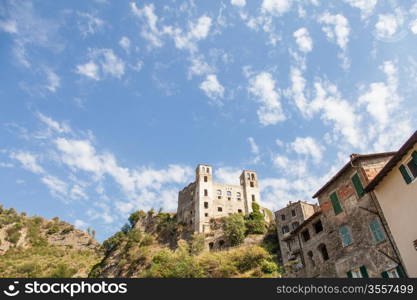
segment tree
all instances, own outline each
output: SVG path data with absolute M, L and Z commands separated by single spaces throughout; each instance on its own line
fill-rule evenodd
M 229 216 L 224 218 L 223 229 L 224 232 L 226 237 L 232 246 L 238 245 L 242 243 L 244 241 L 245 235 L 245 222 L 243 216 L 240 214 L 233 214 Z
M 205 246 L 205 235 L 203 234 L 193 234 L 190 241 L 189 246 L 190 252 L 192 255 L 196 255 L 203 251 Z
M 252 204 L 252 212 L 245 218 L 245 222 L 246 228 L 248 234 L 261 234 L 265 233 L 266 228 L 263 214 L 260 211 L 260 205 L 254 202 Z

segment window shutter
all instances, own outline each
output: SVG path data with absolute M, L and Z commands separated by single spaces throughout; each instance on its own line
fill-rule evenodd
M 378 243 L 384 240 L 385 240 L 385 236 L 378 221 L 376 220 L 372 220 L 369 225 L 373 235 L 376 243 Z
M 389 278 L 388 272 L 385 271 L 381 273 L 382 278 Z
M 365 266 L 361 266 L 360 269 L 361 274 L 363 278 L 369 278 L 369 276 L 367 270 Z
M 359 175 L 357 173 L 352 177 L 352 181 L 353 183 L 358 196 L 361 197 L 364 195 L 364 190 L 361 182 L 360 179 Z
M 342 212 L 343 210 L 340 203 L 338 198 L 336 194 L 336 192 L 334 192 L 330 197 L 331 201 L 335 214 L 336 215 Z
M 417 151 L 413 151 L 412 156 L 414 164 L 416 164 L 417 166 Z
M 342 241 L 342 243 L 344 247 L 349 245 L 352 244 L 352 240 L 348 229 L 347 226 L 344 226 L 340 227 L 339 231 L 341 235 Z
M 401 265 L 398 265 L 396 268 L 397 272 L 399 276 L 399 278 L 406 278 L 405 272 L 404 271 Z
M 353 278 L 352 273 L 353 272 L 349 271 L 347 273 L 347 277 L 349 278 Z
M 405 166 L 403 165 L 402 164 L 399 168 L 400 171 L 407 185 L 408 184 L 413 180 L 411 178 L 406 170 Z

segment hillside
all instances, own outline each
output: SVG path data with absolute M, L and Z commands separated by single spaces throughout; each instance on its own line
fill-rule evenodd
M 106 253 L 104 259 L 91 270 L 89 277 L 174 277 L 178 278 L 209 277 L 279 277 L 280 273 L 277 264 L 277 247 L 275 228 L 262 234 L 249 235 L 233 247 L 219 251 L 209 251 L 207 247 L 207 239 L 220 232 L 205 235 L 201 234 L 193 235 L 185 231 L 184 227 L 176 222 L 175 215 L 166 213 L 160 213 L 137 211 L 130 216 L 129 221 L 122 229 L 103 243 Z M 244 218 L 236 214 L 233 218 Z M 230 239 L 225 242 L 230 244 Z
M 18 214 L 13 208 L 5 209 L 0 205 L 0 277 L 86 277 L 92 266 L 102 259 L 102 254 L 100 245 L 93 237 L 69 224 L 56 218 L 49 220 L 39 217 L 28 217 L 24 213 Z

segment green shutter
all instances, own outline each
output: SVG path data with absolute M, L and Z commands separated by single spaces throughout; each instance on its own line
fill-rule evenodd
M 334 192 L 330 197 L 331 201 L 335 214 L 336 215 L 342 212 L 343 210 L 340 203 L 338 198 L 336 194 L 336 192 Z
M 347 226 L 344 226 L 340 227 L 339 231 L 341 235 L 342 239 L 342 243 L 344 247 L 352 244 L 352 239 L 351 237 L 348 229 Z
M 399 278 L 406 278 L 405 272 L 404 271 L 401 265 L 398 265 L 396 268 L 397 272 L 399 276 Z
M 361 182 L 360 179 L 359 175 L 357 173 L 352 177 L 352 181 L 353 183 L 358 196 L 361 197 L 364 195 L 364 190 Z
M 399 168 L 400 171 L 406 183 L 409 184 L 412 180 L 407 171 L 404 165 L 401 165 Z
M 387 272 L 385 271 L 381 273 L 382 278 L 389 278 L 389 276 Z
M 417 166 L 417 152 L 415 151 L 413 151 L 412 156 L 414 164 L 416 164 Z
M 361 274 L 363 278 L 369 278 L 369 276 L 367 270 L 365 266 L 361 266 L 360 269 Z
M 347 277 L 349 278 L 353 278 L 352 273 L 353 272 L 349 271 L 347 273 Z
M 385 235 L 383 232 L 379 222 L 376 220 L 374 220 L 370 222 L 369 225 L 370 228 L 376 243 L 378 243 L 385 240 Z

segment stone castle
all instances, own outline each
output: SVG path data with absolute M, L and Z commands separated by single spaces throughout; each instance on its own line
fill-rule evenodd
M 255 171 L 244 170 L 240 176 L 240 185 L 224 184 L 213 182 L 213 167 L 209 165 L 199 164 L 196 169 L 196 180 L 179 192 L 178 201 L 177 218 L 178 222 L 186 225 L 192 232 L 204 233 L 210 231 L 210 220 L 227 216 L 236 213 L 249 214 L 252 210 L 252 203 L 255 202 L 259 204 L 260 199 L 260 195 L 257 175 Z M 260 210 L 268 220 L 268 215 L 263 208 Z

